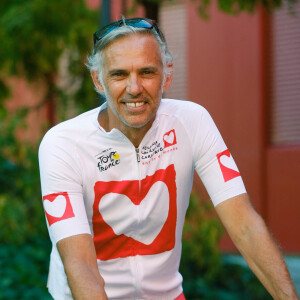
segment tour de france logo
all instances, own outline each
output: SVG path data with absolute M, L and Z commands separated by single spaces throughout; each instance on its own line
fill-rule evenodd
M 98 162 L 97 166 L 98 166 L 99 171 L 102 172 L 107 170 L 112 167 L 117 166 L 120 162 L 120 155 L 115 151 L 111 151 L 111 149 L 108 149 L 97 156 Z

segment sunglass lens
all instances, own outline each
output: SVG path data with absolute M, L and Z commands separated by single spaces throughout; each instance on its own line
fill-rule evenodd
M 94 44 L 101 39 L 110 32 L 116 28 L 122 26 L 123 22 L 123 20 L 121 20 L 110 24 L 99 30 L 94 34 Z M 149 19 L 137 18 L 133 18 L 131 19 L 126 19 L 125 22 L 128 25 L 138 28 L 143 28 L 152 29 L 154 25 L 153 21 Z
M 153 23 L 144 19 L 134 19 L 126 21 L 126 25 L 127 24 L 133 27 L 146 28 L 152 29 L 151 28 L 153 27 Z

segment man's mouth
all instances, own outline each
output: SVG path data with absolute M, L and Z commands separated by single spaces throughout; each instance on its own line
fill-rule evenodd
M 145 104 L 145 102 L 126 102 L 126 104 L 125 102 L 126 106 L 133 107 L 139 107 Z

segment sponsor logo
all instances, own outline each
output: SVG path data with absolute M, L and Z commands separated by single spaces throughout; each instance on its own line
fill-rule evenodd
M 103 151 L 95 157 L 99 160 L 97 165 L 100 172 L 106 171 L 107 170 L 112 167 L 117 166 L 120 162 L 120 156 L 116 151 L 112 151 L 112 148 L 110 148 Z
M 228 149 L 218 154 L 217 155 L 218 163 L 219 163 L 222 174 L 225 182 L 226 182 L 232 179 L 240 176 L 240 174 L 237 169 L 236 171 L 236 166 L 232 157 Z
M 168 153 L 172 151 L 178 150 L 176 136 L 175 129 L 172 129 L 164 134 L 161 141 L 154 141 L 151 145 L 147 146 L 143 146 L 141 150 L 141 154 L 142 164 L 149 164 L 153 161 L 157 159 L 160 159 L 162 154 L 164 154 Z
M 164 144 L 164 148 L 166 148 L 174 145 L 177 144 L 176 136 L 175 131 L 175 129 L 173 129 L 168 132 L 164 134 L 163 138 Z
M 175 237 L 177 214 L 177 198 L 176 175 L 174 166 L 173 164 L 164 169 L 157 170 L 152 176 L 147 176 L 141 180 L 130 180 L 107 182 L 96 182 L 94 189 L 95 191 L 95 200 L 93 206 L 93 222 L 94 242 L 98 260 L 108 260 L 123 257 L 142 255 L 151 255 L 161 253 L 173 249 L 175 244 Z
M 43 197 L 43 203 L 45 212 L 49 225 L 50 226 L 55 223 L 59 221 L 65 220 L 70 218 L 75 217 L 73 210 L 68 193 L 66 192 L 63 192 L 59 193 L 55 193 L 44 196 Z
M 141 159 L 147 159 L 151 158 L 157 154 L 163 151 L 164 149 L 161 143 L 162 142 L 155 141 L 149 146 L 143 146 L 141 150 Z

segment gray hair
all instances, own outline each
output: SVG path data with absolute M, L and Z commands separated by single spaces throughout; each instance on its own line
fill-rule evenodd
M 129 25 L 125 24 L 124 25 L 113 30 L 106 35 L 100 40 L 95 44 L 91 55 L 87 56 L 87 61 L 86 65 L 89 70 L 98 72 L 98 80 L 103 84 L 102 72 L 104 64 L 103 54 L 103 50 L 110 44 L 116 40 L 122 37 L 127 36 L 134 33 L 139 34 L 150 34 L 154 36 L 158 42 L 160 50 L 161 56 L 162 66 L 163 64 L 164 79 L 169 75 L 171 71 L 168 67 L 168 63 L 172 62 L 173 58 L 167 47 L 166 42 L 161 39 L 161 38 L 155 30 L 156 29 L 152 29 L 133 27 Z

